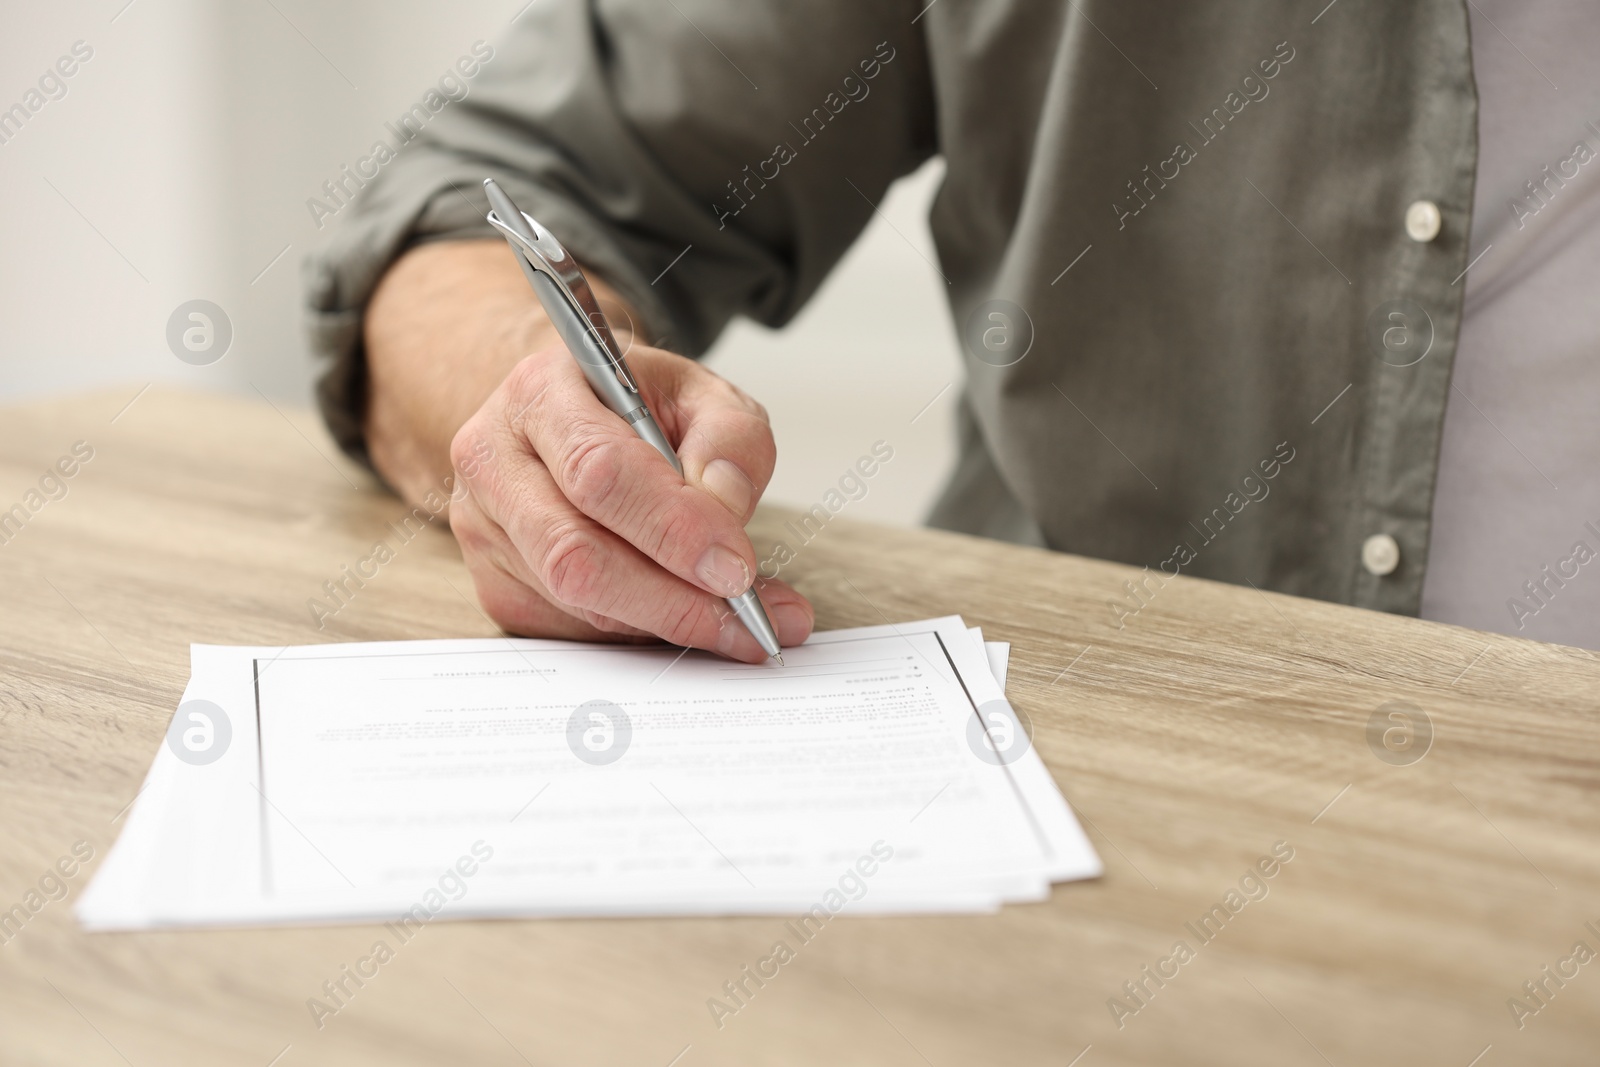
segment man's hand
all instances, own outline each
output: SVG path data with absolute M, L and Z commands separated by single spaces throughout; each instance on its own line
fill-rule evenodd
M 764 410 L 742 392 L 692 361 L 663 351 L 635 346 L 627 357 L 663 430 L 676 447 L 685 472 L 683 477 L 596 398 L 572 357 L 559 345 L 523 359 L 455 437 L 451 457 L 469 492 L 452 505 L 451 519 L 486 611 L 504 627 L 517 633 L 594 638 L 597 634 L 663 638 L 676 644 L 710 649 L 751 663 L 767 657 L 723 601 L 751 587 L 757 559 L 743 528 L 772 472 L 776 450 Z M 782 644 L 796 644 L 809 634 L 813 617 L 802 596 L 779 582 L 763 582 L 760 593 Z
M 453 469 L 459 482 L 449 516 L 486 613 L 509 631 L 530 636 L 637 640 L 655 637 L 757 663 L 766 657 L 723 600 L 751 587 L 756 555 L 743 529 L 771 475 L 776 451 L 764 409 L 742 392 L 689 359 L 634 344 L 627 357 L 656 419 L 680 455 L 683 477 L 598 401 L 528 290 L 511 255 L 498 241 L 419 246 L 390 268 L 367 311 L 366 330 L 371 385 L 366 423 L 374 463 L 408 497 L 419 498 Z M 758 590 L 782 644 L 800 643 L 811 631 L 813 611 L 802 596 L 780 581 L 760 581 Z M 597 292 L 625 347 L 631 319 L 612 294 L 596 283 Z

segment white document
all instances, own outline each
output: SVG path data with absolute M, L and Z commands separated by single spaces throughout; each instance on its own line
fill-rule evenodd
M 849 913 L 982 910 L 1048 895 L 1050 882 L 1099 875 L 1098 859 L 1002 696 L 1005 655 L 953 618 L 819 634 L 784 653 L 788 666 L 737 664 L 701 652 L 513 639 L 402 642 L 273 648 L 193 646 L 191 684 L 122 836 L 76 908 L 90 928 L 429 917 L 793 913 L 841 900 Z

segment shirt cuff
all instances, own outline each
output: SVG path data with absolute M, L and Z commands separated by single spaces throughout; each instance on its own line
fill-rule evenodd
M 503 239 L 485 219 L 488 207 L 481 180 L 492 176 L 524 210 L 555 235 L 588 272 L 610 285 L 643 321 L 632 324 L 635 335 L 656 347 L 696 349 L 692 340 L 683 345 L 686 331 L 675 331 L 669 308 L 603 224 L 568 196 L 515 172 L 422 155 L 402 156 L 391 165 L 395 172 L 342 209 L 349 215 L 339 220 L 327 246 L 308 256 L 303 266 L 309 344 L 323 369 L 316 386 L 317 403 L 329 430 L 341 449 L 368 468 L 372 466 L 363 431 L 367 391 L 367 370 L 362 329 L 366 306 L 387 268 L 410 248 L 433 240 Z

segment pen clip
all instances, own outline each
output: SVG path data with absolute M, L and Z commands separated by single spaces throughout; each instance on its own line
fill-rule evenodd
M 581 270 L 562 244 L 551 233 L 525 212 L 518 210 L 532 238 L 502 220 L 492 208 L 486 216 L 488 222 L 507 238 L 524 262 L 525 268 L 544 274 L 554 283 L 568 305 L 585 323 L 621 384 L 635 395 L 640 391 L 609 327 L 608 322 Z

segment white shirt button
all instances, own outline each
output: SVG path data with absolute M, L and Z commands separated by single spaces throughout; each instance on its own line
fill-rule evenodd
M 1380 577 L 1389 575 L 1397 569 L 1400 559 L 1400 548 L 1395 538 L 1386 532 L 1369 536 L 1363 543 L 1361 551 L 1362 564 L 1369 573 Z
M 1418 200 L 1409 206 L 1405 215 L 1405 229 L 1411 239 L 1420 243 L 1432 242 L 1440 232 L 1442 221 L 1441 214 L 1436 204 L 1429 200 Z

